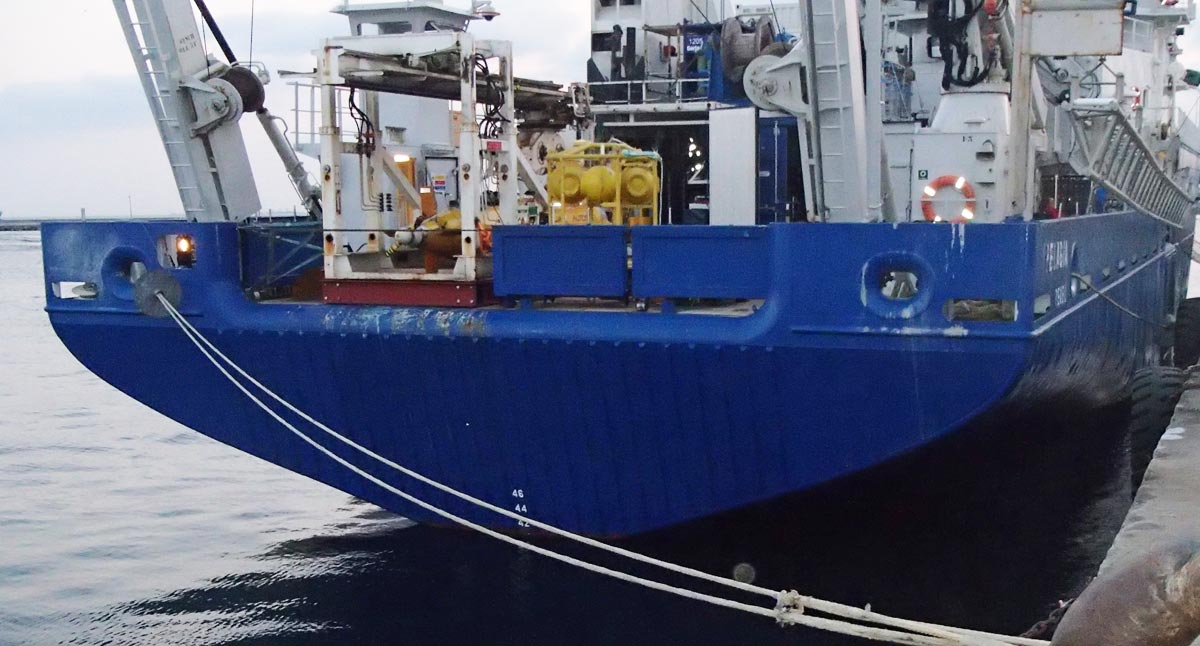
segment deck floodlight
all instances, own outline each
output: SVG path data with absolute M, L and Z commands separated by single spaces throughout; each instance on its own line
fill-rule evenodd
M 175 248 L 175 259 L 177 268 L 190 268 L 194 266 L 196 262 L 195 245 L 193 238 L 186 235 L 180 235 L 176 237 Z

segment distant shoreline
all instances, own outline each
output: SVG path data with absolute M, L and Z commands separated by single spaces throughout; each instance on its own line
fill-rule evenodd
M 21 232 L 36 231 L 40 229 L 41 222 L 37 221 L 12 221 L 6 222 L 0 221 L 0 232 Z

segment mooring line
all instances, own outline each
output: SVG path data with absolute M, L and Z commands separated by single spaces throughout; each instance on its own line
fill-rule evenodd
M 161 293 L 156 296 L 169 315 L 201 353 L 236 387 L 257 406 L 307 444 L 354 473 L 409 502 L 438 516 L 506 543 L 582 569 L 678 596 L 773 619 L 782 624 L 793 624 L 877 641 L 922 646 L 960 645 L 965 646 L 1045 646 L 1047 641 L 968 630 L 891 617 L 852 606 L 802 596 L 795 592 L 779 592 L 725 578 L 650 557 L 576 534 L 496 506 L 445 485 L 400 465 L 350 440 L 294 406 L 255 379 L 223 353 L 194 326 Z M 339 456 L 298 429 L 256 396 L 226 369 L 226 365 L 268 396 L 301 418 L 347 446 L 411 478 L 479 507 L 585 545 L 676 573 L 750 593 L 766 596 L 776 601 L 776 607 L 771 609 L 698 592 L 643 578 L 549 550 L 501 533 L 443 510 L 385 482 Z M 907 633 L 807 615 L 806 609 L 866 623 L 882 625 L 912 631 Z
M 1101 289 L 1096 287 L 1087 277 L 1077 273 L 1072 273 L 1071 276 L 1082 283 L 1085 287 L 1115 307 L 1115 308 L 1131 317 L 1143 322 L 1149 325 L 1163 329 L 1170 330 L 1171 326 L 1166 324 L 1155 322 L 1125 306 L 1107 293 L 1108 288 Z

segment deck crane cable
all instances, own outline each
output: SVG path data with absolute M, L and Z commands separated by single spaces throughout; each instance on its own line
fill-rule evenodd
M 779 19 L 778 13 L 775 4 L 774 0 L 770 0 L 770 6 L 774 19 L 776 28 L 781 34 L 784 29 Z
M 210 60 L 208 50 L 208 29 L 206 21 L 200 21 L 201 29 L 201 45 L 206 65 Z
M 256 0 L 251 0 L 250 15 L 249 53 L 249 62 L 253 62 L 254 58 L 255 21 L 256 15 Z
M 1047 646 L 1047 641 L 955 628 L 891 617 L 852 606 L 802 596 L 795 592 L 780 592 L 740 582 L 646 556 L 573 533 L 499 507 L 454 489 L 400 465 L 348 439 L 288 402 L 258 381 L 224 354 L 159 292 L 158 300 L 187 337 L 226 378 L 261 409 L 308 444 L 346 468 L 407 501 L 441 517 L 502 541 L 584 569 L 680 596 L 775 619 L 783 624 L 794 624 L 893 643 L 942 645 L 955 644 L 981 646 Z M 745 592 L 767 596 L 777 602 L 774 610 L 696 592 L 645 579 L 553 552 L 472 523 L 403 492 L 350 463 L 300 431 L 248 390 L 246 386 L 230 373 L 231 368 L 250 384 L 297 416 L 352 449 L 421 483 L 487 510 L 575 542 L 676 573 Z M 902 633 L 806 615 L 808 610 L 860 622 L 900 628 L 912 633 Z
M 232 65 L 237 64 L 237 58 L 207 5 L 205 0 L 194 0 L 195 5 L 199 10 L 203 18 L 204 22 L 213 33 L 214 38 L 228 61 Z

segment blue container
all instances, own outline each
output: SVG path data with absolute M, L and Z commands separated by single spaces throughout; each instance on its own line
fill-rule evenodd
M 614 226 L 502 226 L 494 228 L 494 285 L 496 295 L 507 297 L 554 296 L 599 297 L 621 298 L 626 295 L 628 282 L 626 233 L 624 227 Z
M 765 227 L 672 226 L 634 228 L 632 232 L 633 256 L 633 296 L 640 298 L 681 298 L 748 299 L 765 298 L 769 289 L 770 251 L 768 232 Z

